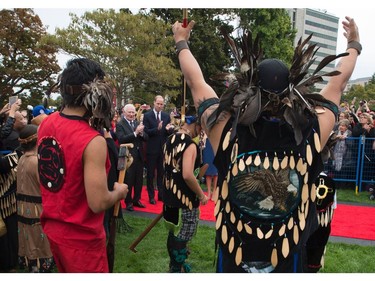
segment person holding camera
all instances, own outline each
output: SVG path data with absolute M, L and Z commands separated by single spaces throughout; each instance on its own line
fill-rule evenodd
M 359 117 L 362 113 L 366 113 L 370 112 L 370 110 L 368 104 L 366 100 L 361 100 L 359 104 L 359 106 L 356 112 L 356 115 Z
M 21 99 L 16 100 L 18 101 L 12 103 L 12 104 L 8 103 L 4 105 L 0 112 L 0 122 L 1 126 L 0 133 L 0 150 L 5 150 L 4 141 L 7 138 L 12 134 L 14 127 L 15 123 L 17 127 L 17 123 L 18 125 L 17 119 L 21 119 L 22 115 L 19 111 L 20 107 L 22 103 Z

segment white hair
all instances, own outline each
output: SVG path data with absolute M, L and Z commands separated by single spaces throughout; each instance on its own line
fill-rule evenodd
M 124 113 L 125 112 L 130 109 L 134 110 L 135 112 L 135 106 L 132 104 L 126 104 L 123 109 Z

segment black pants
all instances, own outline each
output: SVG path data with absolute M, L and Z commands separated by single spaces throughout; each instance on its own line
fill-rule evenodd
M 18 225 L 17 214 L 15 213 L 2 220 L 4 220 L 7 228 L 7 232 L 4 236 L 0 237 L 0 272 L 8 272 L 8 271 L 16 268 L 18 264 Z
M 142 188 L 143 184 L 143 164 L 142 160 L 138 157 L 133 157 L 133 161 L 131 165 L 128 169 L 126 173 L 125 182 L 128 186 L 129 191 L 128 192 L 126 197 L 125 200 L 126 205 L 128 205 L 132 203 L 135 203 L 139 201 L 141 197 Z
M 157 177 L 156 179 L 157 189 L 159 193 L 159 198 L 162 198 L 162 183 L 164 170 L 163 167 L 163 156 L 161 152 L 157 154 L 147 154 L 147 188 L 149 199 L 154 199 L 155 195 L 154 185 L 153 183 L 155 175 L 155 171 L 156 169 Z

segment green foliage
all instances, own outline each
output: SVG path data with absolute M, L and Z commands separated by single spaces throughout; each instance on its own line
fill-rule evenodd
M 133 15 L 129 9 L 112 10 L 97 9 L 86 13 L 81 18 L 71 13 L 71 23 L 67 28 L 55 30 L 57 34 L 46 36 L 43 42 L 75 57 L 87 57 L 97 61 L 103 66 L 114 85 L 116 91 L 118 106 L 121 100 L 137 100 L 137 98 L 151 104 L 154 96 L 160 94 L 168 97 L 170 103 L 166 106 L 170 108 L 180 105 L 183 91 L 183 85 L 172 37 L 171 26 L 175 21 L 182 20 L 182 9 L 141 9 L 139 13 Z M 219 30 L 223 27 L 230 32 L 237 28 L 248 28 L 262 37 L 264 52 L 265 56 L 276 56 L 289 62 L 293 51 L 292 44 L 295 33 L 292 31 L 289 17 L 284 9 L 190 9 L 188 15 L 188 20 L 194 19 L 196 25 L 191 36 L 190 47 L 201 67 L 206 80 L 219 94 L 225 90 L 224 85 L 210 80 L 214 76 L 233 67 L 229 49 L 222 37 Z M 192 100 L 188 89 L 187 100 Z M 239 26 L 233 26 L 237 22 Z
M 254 34 L 254 38 L 257 33 L 262 39 L 265 57 L 277 57 L 290 64 L 293 53 L 293 41 L 295 34 L 291 27 L 290 19 L 287 13 L 284 9 L 192 9 L 188 11 L 188 20 L 195 20 L 195 25 L 190 38 L 189 46 L 202 69 L 202 72 L 206 80 L 214 89 L 220 95 L 225 89 L 223 84 L 216 82 L 210 79 L 218 74 L 233 68 L 233 64 L 229 47 L 223 39 L 219 28 L 223 28 L 229 33 L 243 29 L 250 29 Z M 167 23 L 172 24 L 176 21 L 182 21 L 183 14 L 181 9 L 151 9 L 149 13 L 157 15 Z M 175 104 L 181 104 L 181 98 L 177 97 Z M 176 56 L 171 56 L 175 61 L 178 68 L 178 62 Z M 189 91 L 187 98 L 192 100 Z M 234 36 L 241 35 L 234 32 Z
M 71 24 L 65 29 L 56 29 L 56 35 L 49 39 L 65 52 L 78 57 L 87 57 L 100 63 L 115 86 L 118 100 L 126 100 L 138 95 L 148 93 L 174 96 L 177 92 L 173 89 L 179 86 L 180 73 L 168 56 L 173 50 L 172 37 L 167 36 L 167 31 L 171 28 L 162 21 L 153 16 L 148 16 L 141 14 L 134 15 L 125 9 L 120 11 L 99 9 L 86 13 L 81 17 L 71 14 Z
M 239 9 L 237 11 L 240 18 L 239 27 L 251 30 L 253 33 L 253 39 L 257 34 L 261 39 L 261 43 L 264 54 L 264 58 L 278 58 L 290 66 L 294 50 L 293 43 L 295 37 L 296 31 L 292 29 L 290 17 L 285 9 Z
M 355 108 L 357 109 L 360 105 L 359 106 L 360 101 L 365 100 L 369 102 L 368 104 L 370 109 L 371 110 L 375 111 L 375 73 L 370 80 L 364 86 L 360 85 L 353 85 L 346 94 L 342 96 L 342 100 L 344 100 L 350 102 L 355 98 L 356 98 L 355 103 Z
M 0 104 L 4 104 L 8 102 L 8 97 L 12 95 L 17 95 L 23 99 L 23 104 L 40 104 L 45 91 L 48 89 L 60 68 L 57 63 L 56 55 L 57 49 L 53 46 L 43 43 L 43 37 L 46 36 L 46 31 L 39 17 L 35 15 L 32 9 L 16 9 L 8 10 L 4 9 L 0 11 L 0 25 L 1 23 L 0 35 Z
M 190 36 L 189 47 L 200 65 L 205 79 L 214 89 L 219 94 L 224 91 L 224 86 L 211 80 L 212 77 L 217 74 L 222 72 L 231 64 L 230 59 L 229 49 L 225 42 L 221 37 L 219 29 L 222 26 L 228 26 L 229 24 L 228 19 L 224 16 L 225 10 L 221 9 L 192 9 L 188 11 L 188 21 L 194 20 L 195 24 L 191 36 Z M 183 20 L 183 14 L 182 9 L 151 9 L 148 14 L 155 15 L 169 25 L 168 34 L 172 37 L 171 25 L 177 21 L 182 22 Z M 173 101 L 177 106 L 181 106 L 182 102 L 183 85 L 181 82 L 179 90 L 180 95 L 176 97 Z M 176 68 L 179 68 L 178 57 L 172 52 L 169 57 L 174 61 Z M 192 97 L 188 88 L 186 98 L 190 101 L 192 105 Z

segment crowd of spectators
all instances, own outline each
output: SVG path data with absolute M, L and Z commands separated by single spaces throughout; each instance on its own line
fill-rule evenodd
M 0 220 L 4 222 L 5 234 L 0 235 L 0 272 L 13 272 L 18 268 L 25 268 L 30 272 L 50 272 L 53 268 L 53 258 L 47 241 L 39 223 L 39 216 L 41 212 L 41 198 L 37 174 L 36 141 L 37 126 L 51 111 L 46 109 L 43 105 L 30 106 L 26 109 L 22 109 L 22 99 L 16 98 L 3 106 L 0 113 Z
M 336 138 L 335 144 L 333 148 L 333 157 L 327 164 L 327 168 L 335 179 L 339 179 L 338 187 L 353 187 L 354 183 L 345 182 L 345 179 L 356 179 L 358 172 L 362 175 L 362 181 L 371 182 L 375 180 L 375 111 L 368 105 L 374 103 L 374 101 L 368 101 L 364 100 L 360 101 L 358 107 L 355 106 L 355 98 L 350 105 L 346 102 L 341 103 L 340 112 L 337 117 L 337 121 L 333 130 Z M 360 170 L 357 169 L 358 165 L 363 168 Z

